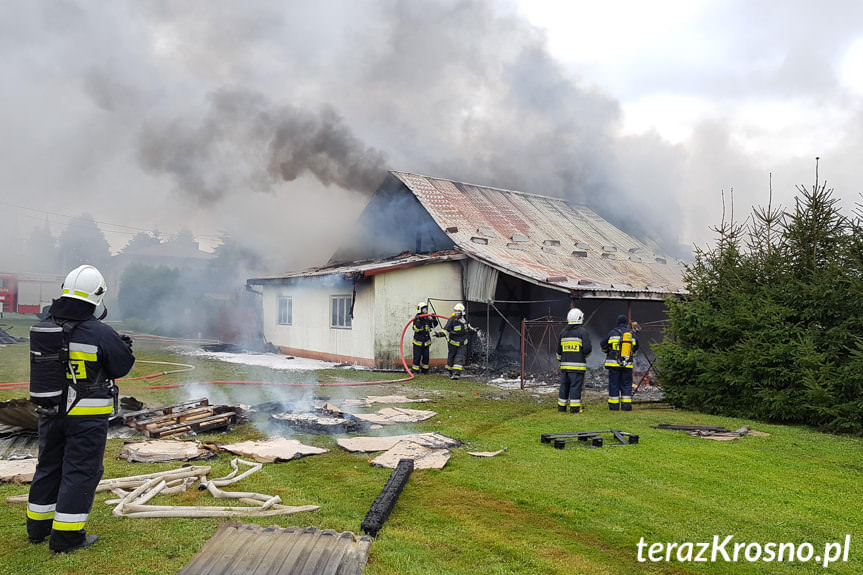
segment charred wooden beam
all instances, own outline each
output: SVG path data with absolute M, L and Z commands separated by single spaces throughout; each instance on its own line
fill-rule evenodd
M 414 463 L 412 459 L 401 459 L 392 473 L 379 496 L 376 498 L 361 525 L 363 532 L 373 537 L 378 533 L 389 516 L 414 468 Z

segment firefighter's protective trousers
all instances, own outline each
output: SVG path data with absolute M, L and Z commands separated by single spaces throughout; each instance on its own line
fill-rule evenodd
M 108 428 L 109 415 L 86 415 L 82 416 L 39 416 L 39 463 L 31 485 L 27 513 L 27 527 L 28 537 L 35 542 L 50 536 L 49 545 L 53 551 L 67 549 L 81 544 L 85 537 L 85 527 L 93 502 L 96 488 L 103 474 L 103 460 Z
M 608 367 L 609 380 L 608 393 L 608 404 L 609 410 L 618 411 L 632 411 L 632 376 L 633 370 L 629 368 Z
M 565 411 L 568 404 L 572 413 L 577 413 L 581 411 L 581 402 L 582 392 L 585 375 L 585 371 L 567 370 L 561 371 L 561 382 L 559 390 L 558 407 L 558 411 Z
M 454 342 L 451 340 L 448 344 L 448 352 L 446 369 L 450 372 L 452 378 L 458 379 L 463 371 L 467 348 L 467 341 L 463 342 Z

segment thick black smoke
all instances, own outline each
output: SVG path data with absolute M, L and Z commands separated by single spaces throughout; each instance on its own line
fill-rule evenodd
M 323 184 L 371 194 L 386 175 L 386 161 L 383 153 L 364 144 L 354 135 L 332 106 L 324 105 L 317 110 L 301 109 L 291 105 L 275 105 L 261 94 L 242 89 L 224 89 L 211 94 L 205 115 L 198 121 L 180 117 L 145 125 L 141 132 L 139 146 L 141 163 L 145 168 L 166 173 L 173 177 L 180 191 L 191 195 L 202 205 L 209 205 L 229 194 L 248 191 L 272 191 L 275 181 L 291 182 L 309 173 Z

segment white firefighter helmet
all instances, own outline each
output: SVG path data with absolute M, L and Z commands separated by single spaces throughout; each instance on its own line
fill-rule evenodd
M 421 313 L 423 308 L 428 308 L 428 303 L 424 301 L 420 301 L 416 306 L 416 311 Z
M 454 312 L 459 313 L 464 313 L 465 311 L 465 306 L 461 303 L 456 303 L 453 308 Z
M 579 308 L 574 308 L 570 309 L 567 315 L 567 319 L 568 323 L 573 324 L 582 324 L 584 319 L 584 314 Z
M 65 297 L 82 300 L 97 306 L 101 303 L 107 288 L 104 278 L 97 268 L 90 265 L 82 265 L 69 272 L 63 283 L 61 297 Z

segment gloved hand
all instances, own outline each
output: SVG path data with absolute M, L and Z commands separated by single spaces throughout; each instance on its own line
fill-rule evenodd
M 120 336 L 121 340 L 125 342 L 129 347 L 131 350 L 133 342 L 133 341 L 130 336 L 124 334 Z

